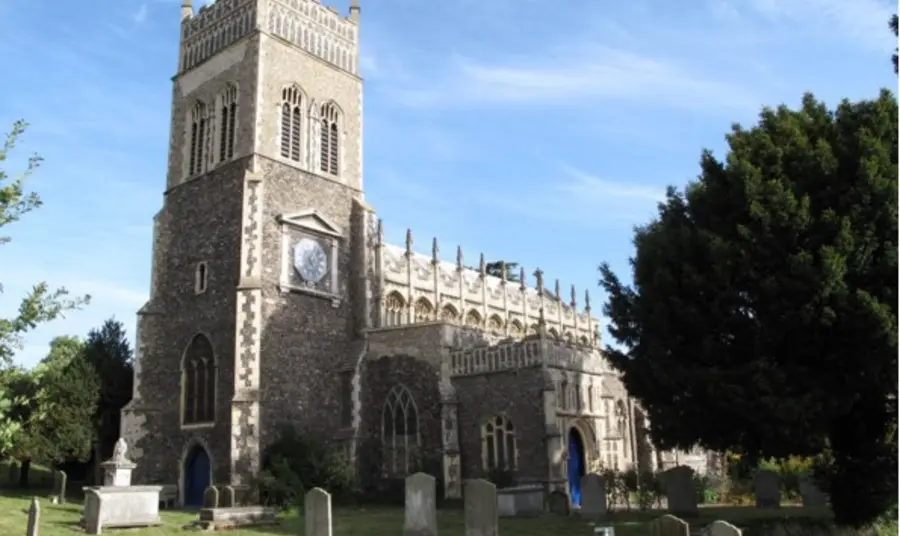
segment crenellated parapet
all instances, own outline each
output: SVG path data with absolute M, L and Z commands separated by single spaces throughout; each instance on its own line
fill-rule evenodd
M 591 347 L 599 345 L 599 321 L 591 315 L 589 292 L 584 294 L 584 310 L 578 310 L 576 289 L 572 286 L 568 302 L 563 297 L 558 279 L 554 291 L 547 291 L 539 280 L 533 288 L 528 286 L 524 268 L 519 275 L 519 281 L 509 281 L 504 267 L 499 277 L 487 274 L 484 257 L 480 256 L 478 269 L 466 267 L 461 248 L 457 248 L 456 263 L 441 260 L 437 240 L 433 240 L 431 256 L 414 252 L 412 233 L 408 232 L 405 247 L 384 243 L 382 233 L 378 230 L 372 244 L 378 273 L 378 283 L 375 295 L 379 320 L 375 325 L 385 327 L 440 321 L 482 330 L 495 337 L 519 340 L 538 333 L 538 327 L 543 321 L 548 339 L 571 345 Z
M 568 371 L 599 375 L 604 374 L 617 375 L 598 349 L 588 346 L 547 339 L 539 336 L 522 341 L 507 342 L 491 345 L 457 349 L 450 352 L 450 373 L 452 377 L 486 374 L 543 365 L 551 369 L 560 369 Z
M 179 71 L 185 71 L 194 67 L 252 32 L 256 28 L 257 0 L 218 0 L 200 8 L 196 15 L 185 17 L 182 22 L 181 35 L 181 54 Z

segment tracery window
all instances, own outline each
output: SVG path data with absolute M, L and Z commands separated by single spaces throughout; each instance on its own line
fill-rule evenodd
M 617 430 L 619 437 L 625 437 L 626 423 L 627 418 L 625 405 L 623 401 L 619 400 L 616 404 L 615 413 Z
M 414 313 L 415 322 L 425 322 L 433 320 L 434 309 L 429 301 L 425 298 L 420 298 L 415 302 Z
M 398 292 L 392 292 L 387 297 L 385 301 L 385 326 L 393 326 L 402 325 L 406 308 L 406 304 L 404 299 Z
M 574 337 L 572 333 L 570 332 L 566 332 L 564 336 L 566 343 L 570 345 L 574 343 Z
M 549 337 L 553 340 L 560 340 L 560 337 L 558 331 L 554 328 L 549 328 L 548 333 Z
M 382 425 L 382 440 L 384 448 L 384 469 L 389 474 L 403 476 L 408 475 L 410 468 L 410 462 L 415 460 L 415 448 L 419 444 L 417 408 L 411 394 L 407 388 L 401 385 L 396 385 L 390 391 L 383 406 Z
M 519 320 L 515 319 L 509 323 L 509 335 L 512 337 L 520 337 L 522 334 L 523 328 L 522 324 Z
M 581 336 L 579 339 L 579 343 L 582 345 L 587 346 L 589 345 L 589 341 L 587 337 L 585 336 Z
M 213 423 L 215 416 L 215 400 L 216 368 L 212 345 L 208 338 L 201 334 L 197 334 L 192 340 L 186 351 L 183 359 L 182 380 L 182 390 L 183 402 L 182 423 L 186 425 L 208 423 Z
M 534 334 L 538 334 L 539 332 L 539 327 L 537 324 L 533 324 L 528 328 L 528 333 L 529 335 Z
M 487 472 L 494 469 L 513 470 L 517 467 L 517 448 L 515 430 L 512 422 L 504 416 L 495 416 L 486 422 L 482 427 L 482 457 L 483 467 Z
M 205 164 L 208 123 L 208 114 L 206 105 L 201 102 L 197 102 L 192 109 L 189 130 L 188 176 L 193 176 L 202 173 L 205 169 Z
M 321 171 L 332 175 L 339 175 L 339 123 L 340 115 L 338 110 L 334 103 L 326 103 L 321 110 L 321 130 L 320 134 L 321 138 L 320 147 L 321 154 L 320 165 Z
M 457 311 L 452 305 L 448 304 L 442 308 L 441 313 L 441 320 L 445 322 L 452 323 L 457 323 L 459 316 Z
M 234 155 L 236 132 L 235 132 L 237 109 L 237 89 L 234 85 L 229 85 L 220 97 L 219 116 L 219 161 L 222 162 L 232 159 Z
M 490 315 L 488 322 L 488 329 L 491 334 L 498 336 L 502 334 L 503 329 L 503 325 L 502 321 L 499 316 L 495 315 Z
M 568 391 L 569 385 L 567 380 L 562 380 L 559 387 L 559 405 L 561 409 L 566 410 L 568 407 Z
M 280 132 L 280 152 L 281 156 L 297 162 L 301 161 L 302 105 L 303 96 L 299 87 L 294 85 L 283 88 L 282 97 Z
M 465 322 L 466 326 L 473 327 L 480 327 L 482 323 L 482 319 L 480 314 L 474 310 L 470 310 L 466 316 Z

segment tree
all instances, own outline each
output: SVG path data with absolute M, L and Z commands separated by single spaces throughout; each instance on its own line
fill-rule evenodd
M 898 36 L 898 15 L 894 14 L 891 18 L 889 22 L 889 26 L 896 39 Z M 894 70 L 896 75 L 898 72 L 898 56 L 897 52 L 899 48 L 895 47 L 895 52 L 892 56 L 892 61 Z
M 867 523 L 897 502 L 896 393 L 897 389 L 897 101 L 886 89 L 877 99 L 853 103 L 844 101 L 833 111 L 806 94 L 801 111 L 764 109 L 757 125 L 747 131 L 736 124 L 728 138 L 730 152 L 722 162 L 705 150 L 701 158 L 701 175 L 680 193 L 671 187 L 654 220 L 634 232 L 633 286 L 624 286 L 606 264 L 601 266 L 601 284 L 609 295 L 604 311 L 610 318 L 610 332 L 622 347 L 605 349 L 612 364 L 623 373 L 624 383 L 648 413 L 651 436 L 659 448 L 686 448 L 697 444 L 713 450 L 737 452 L 753 459 L 814 455 L 826 450 L 833 457 L 828 480 L 836 521 L 849 526 Z
M 21 300 L 16 317 L 0 319 L 0 373 L 10 368 L 15 351 L 21 348 L 23 335 L 40 324 L 51 321 L 64 315 L 68 311 L 89 303 L 89 296 L 70 298 L 66 289 L 62 288 L 52 291 L 47 284 L 42 282 L 34 286 L 31 292 Z M 26 192 L 24 185 L 26 179 L 39 167 L 42 159 L 35 154 L 28 159 L 25 171 L 13 179 L 0 168 L 0 228 L 20 220 L 22 216 L 40 207 L 42 203 L 40 197 L 35 192 Z M 10 449 L 19 425 L 7 414 L 23 402 L 10 399 L 8 390 L 0 390 L 0 452 Z M 27 127 L 25 121 L 16 121 L 0 150 L 0 164 L 4 163 Z M 10 237 L 0 234 L 0 245 L 10 242 Z M 4 289 L 0 283 L 0 293 Z M 17 373 L 10 376 L 17 378 Z
M 109 454 L 120 435 L 120 410 L 131 400 L 133 380 L 133 354 L 122 323 L 110 318 L 98 329 L 91 330 L 87 337 L 84 353 L 85 359 L 95 368 L 100 380 L 100 396 L 95 415 L 98 436 L 104 455 Z
M 486 263 L 485 266 L 485 274 L 500 278 L 503 278 L 504 266 L 506 273 L 506 281 L 520 283 L 519 263 L 513 262 L 507 263 L 506 261 L 499 260 Z
M 50 341 L 50 350 L 47 356 L 41 360 L 41 363 L 53 369 L 58 368 L 64 368 L 77 358 L 82 357 L 84 349 L 84 343 L 80 338 L 73 336 L 59 336 Z

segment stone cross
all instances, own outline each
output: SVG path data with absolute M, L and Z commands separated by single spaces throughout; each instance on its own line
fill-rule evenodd
M 405 481 L 405 511 L 403 531 L 403 536 L 437 536 L 436 498 L 436 481 L 433 476 L 423 473 L 416 473 L 407 477 Z
M 27 536 L 39 536 L 40 505 L 37 497 L 33 497 L 28 511 L 27 532 Z
M 320 488 L 314 488 L 306 494 L 304 503 L 305 509 L 305 536 L 332 536 L 332 523 L 331 500 L 330 494 Z
M 499 514 L 496 488 L 494 484 L 482 479 L 465 481 L 464 505 L 465 536 L 498 536 L 499 532 L 498 521 Z

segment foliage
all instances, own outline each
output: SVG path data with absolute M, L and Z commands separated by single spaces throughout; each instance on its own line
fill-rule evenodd
M 893 14 L 889 21 L 889 26 L 896 39 L 898 36 L 898 14 Z M 894 70 L 896 75 L 898 72 L 898 53 L 897 55 L 898 48 L 895 47 L 895 52 L 892 56 L 892 61 Z
M 306 492 L 316 487 L 324 489 L 337 499 L 346 498 L 352 491 L 352 480 L 351 473 L 344 459 L 332 449 L 301 436 L 292 427 L 283 427 L 279 439 L 266 450 L 263 461 L 263 469 L 259 476 L 260 496 L 263 504 L 284 509 L 301 506 Z
M 84 358 L 95 368 L 100 380 L 100 394 L 94 418 L 98 437 L 104 457 L 110 455 L 114 445 L 120 436 L 120 410 L 131 400 L 133 387 L 133 351 L 127 338 L 124 326 L 120 321 L 109 319 L 98 329 L 92 329 L 88 334 L 84 346 Z
M 897 373 L 897 102 L 889 91 L 883 90 L 877 99 L 855 103 L 844 101 L 833 111 L 806 94 L 801 110 L 764 109 L 758 125 L 748 130 L 735 125 L 728 139 L 731 151 L 723 162 L 704 151 L 699 179 L 680 192 L 671 187 L 656 219 L 635 231 L 634 287 L 625 287 L 604 263 L 601 282 L 610 297 L 604 311 L 610 318 L 610 331 L 621 347 L 607 347 L 607 357 L 622 374 L 627 388 L 648 412 L 651 436 L 659 448 L 687 448 L 699 443 L 710 450 L 741 452 L 751 464 L 763 458 L 816 455 L 828 446 L 834 460 L 829 489 L 838 522 L 856 526 L 869 522 L 896 500 L 897 437 L 889 433 L 896 416 Z
M 66 288 L 51 290 L 46 283 L 42 282 L 35 285 L 29 294 L 22 299 L 15 317 L 9 318 L 0 318 L 0 376 L 11 366 L 15 351 L 22 348 L 22 336 L 37 326 L 63 316 L 68 311 L 88 303 L 90 297 L 70 298 Z M 37 193 L 25 191 L 25 180 L 39 167 L 41 160 L 40 156 L 34 155 L 28 158 L 25 171 L 13 178 L 0 168 L 0 228 L 18 221 L 26 214 L 40 207 L 42 203 Z M 0 388 L 0 453 L 11 449 L 21 426 L 9 413 L 22 405 L 24 401 L 11 398 L 10 391 Z M 27 123 L 21 120 L 14 123 L 0 151 L 0 165 L 4 164 L 27 127 Z M 12 238 L 0 234 L 0 245 L 8 243 Z M 11 378 L 0 377 L 0 386 L 16 377 L 15 372 Z M 4 288 L 0 282 L 0 294 Z

